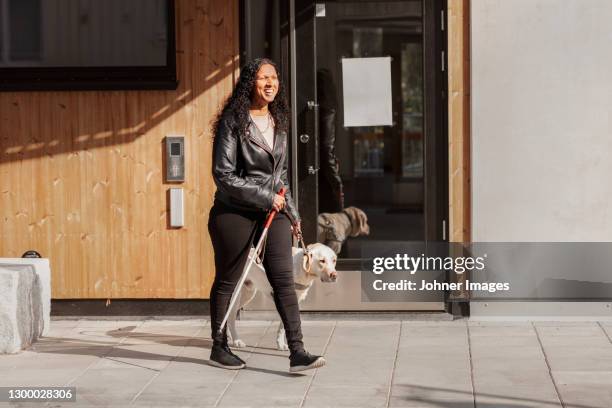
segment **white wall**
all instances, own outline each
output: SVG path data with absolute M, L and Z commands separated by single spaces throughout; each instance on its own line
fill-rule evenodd
M 473 241 L 612 241 L 612 0 L 472 0 L 471 20 L 472 118 L 472 221 Z

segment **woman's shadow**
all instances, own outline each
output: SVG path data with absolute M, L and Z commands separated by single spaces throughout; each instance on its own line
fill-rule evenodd
M 204 351 L 212 349 L 212 339 L 208 338 L 140 332 L 134 332 L 135 326 L 125 326 L 117 329 L 106 331 L 104 335 L 117 339 L 122 339 L 121 343 L 105 341 L 96 341 L 63 337 L 44 337 L 34 344 L 30 351 L 41 353 L 54 353 L 74 355 L 89 355 L 101 358 L 123 358 L 139 360 L 159 361 L 170 360 L 174 362 L 194 364 L 208 364 L 208 358 L 196 358 L 179 355 L 174 356 L 124 348 L 121 346 L 134 346 L 142 343 L 130 342 L 130 339 L 144 341 L 176 347 L 189 347 L 200 348 Z M 246 370 L 288 377 L 296 376 L 292 373 L 256 367 L 251 367 L 247 365 Z M 275 357 L 287 357 L 260 350 L 276 350 L 271 348 L 253 346 L 249 353 L 267 355 Z M 86 329 L 81 333 L 87 333 Z

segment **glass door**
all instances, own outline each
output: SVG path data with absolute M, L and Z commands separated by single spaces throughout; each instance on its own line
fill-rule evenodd
M 414 0 L 402 1 L 339 1 L 315 2 L 307 0 L 295 0 L 294 98 L 297 151 L 295 155 L 299 210 L 304 220 L 305 237 L 310 243 L 321 239 L 321 217 L 336 220 L 328 214 L 346 213 L 349 218 L 362 212 L 367 218 L 367 227 L 355 227 L 341 236 L 340 266 L 349 269 L 356 267 L 351 261 L 360 258 L 364 245 L 374 241 L 441 241 L 446 239 L 447 199 L 447 164 L 443 37 L 443 2 Z

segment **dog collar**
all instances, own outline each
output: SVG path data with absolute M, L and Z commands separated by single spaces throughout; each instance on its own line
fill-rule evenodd
M 346 210 L 347 209 L 344 209 L 340 212 L 347 218 L 349 222 L 350 228 L 350 236 L 353 237 L 359 236 L 359 228 L 354 226 L 351 220 L 351 216 L 349 214 Z M 357 229 L 356 231 L 354 230 Z
M 351 219 L 351 218 L 349 214 L 346 210 L 347 209 L 343 209 L 340 213 L 344 214 L 348 219 L 350 223 Z

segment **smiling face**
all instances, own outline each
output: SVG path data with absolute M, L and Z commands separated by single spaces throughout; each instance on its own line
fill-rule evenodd
M 279 84 L 279 80 L 274 66 L 267 64 L 262 64 L 256 75 L 252 97 L 252 102 L 257 106 L 263 106 L 273 102 L 278 92 Z

